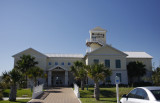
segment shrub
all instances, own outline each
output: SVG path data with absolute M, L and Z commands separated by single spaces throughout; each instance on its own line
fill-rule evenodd
M 152 86 L 152 83 L 148 82 L 147 82 L 141 81 L 143 82 L 137 82 L 133 83 L 134 88 L 135 87 L 148 86 Z

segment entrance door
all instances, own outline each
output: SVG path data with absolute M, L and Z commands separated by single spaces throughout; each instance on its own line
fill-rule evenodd
M 58 76 L 54 79 L 56 79 L 55 84 L 57 86 L 63 86 L 63 84 L 62 77 Z
M 65 72 L 63 71 L 53 71 L 52 74 L 52 86 L 64 86 L 65 82 Z

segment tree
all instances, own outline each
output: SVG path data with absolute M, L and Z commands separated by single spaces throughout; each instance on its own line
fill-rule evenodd
M 27 73 L 29 70 L 30 69 L 36 65 L 37 64 L 38 64 L 37 60 L 36 62 L 34 57 L 32 57 L 30 56 L 32 55 L 23 55 L 19 58 L 21 59 L 16 62 L 16 66 L 15 67 L 20 70 L 24 75 L 25 73 L 25 80 L 27 83 Z
M 75 77 L 76 79 L 80 79 L 81 81 L 81 89 L 84 90 L 84 83 L 85 79 L 87 76 L 87 72 L 85 68 L 86 67 L 84 63 L 80 61 L 76 61 L 76 63 L 75 61 L 73 66 L 71 66 L 71 71 Z
M 145 65 L 141 62 L 137 61 L 133 61 L 135 62 L 130 62 L 127 66 L 127 70 L 130 83 L 132 84 L 134 81 L 133 79 L 136 77 L 138 78 L 138 83 L 140 81 L 140 77 L 144 76 L 146 73 Z
M 155 85 L 159 86 L 160 84 L 160 67 L 157 67 L 156 70 L 155 69 L 152 73 L 152 78 L 154 85 Z
M 35 66 L 31 68 L 30 68 L 27 74 L 28 74 L 29 78 L 32 78 L 34 81 L 34 86 L 37 86 L 37 79 L 38 77 L 42 77 L 43 75 L 43 71 L 44 73 L 43 69 L 39 68 L 41 67 Z
M 106 68 L 105 67 L 103 64 L 94 64 L 90 66 L 89 65 L 87 69 L 88 73 L 88 76 L 94 80 L 94 98 L 95 96 L 96 100 L 99 100 L 99 94 L 100 92 L 99 87 L 99 83 L 100 81 L 104 81 L 106 77 L 111 75 L 111 73 L 112 73 L 110 69 Z
M 17 69 L 15 68 L 13 69 L 9 72 L 4 72 L 2 75 L 2 80 L 7 83 L 11 86 L 11 88 L 9 96 L 9 101 L 16 101 L 17 88 L 17 84 L 22 76 L 21 72 Z

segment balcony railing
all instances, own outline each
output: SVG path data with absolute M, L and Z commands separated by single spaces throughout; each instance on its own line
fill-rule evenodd
M 104 44 L 105 46 L 105 42 L 101 40 L 95 39 L 88 39 L 86 40 L 86 44 L 88 47 L 90 43 L 97 43 L 103 46 Z

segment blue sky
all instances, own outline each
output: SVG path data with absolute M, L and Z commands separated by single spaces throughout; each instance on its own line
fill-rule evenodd
M 144 51 L 148 53 L 154 57 L 153 61 L 156 67 L 160 64 L 160 25 L 160 0 L 0 0 L 0 64 L 0 74 L 6 70 L 12 70 L 14 61 L 12 55 L 31 47 L 43 53 L 72 53 L 85 54 L 87 48 L 85 44 L 86 41 L 89 37 L 89 30 L 97 26 L 99 26 L 107 30 L 107 43 L 118 49 L 122 51 Z

